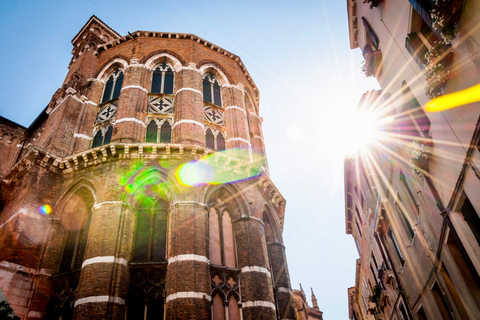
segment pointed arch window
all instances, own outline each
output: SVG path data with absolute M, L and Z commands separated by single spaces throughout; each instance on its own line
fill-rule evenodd
M 166 202 L 160 199 L 156 199 L 151 197 L 147 197 L 140 202 L 137 209 L 136 226 L 132 259 L 133 262 L 166 262 L 166 241 L 167 219 L 167 206 Z
M 222 133 L 218 133 L 217 137 L 216 138 L 217 146 L 217 150 L 220 151 L 225 150 L 225 141 L 224 137 Z
M 72 197 L 68 202 L 61 217 L 62 223 L 66 230 L 66 238 L 63 253 L 58 271 L 61 273 L 80 269 L 82 264 L 86 246 L 88 233 L 91 219 L 91 209 L 93 205 L 93 198 L 85 192 L 81 192 L 72 196 Z
M 122 85 L 123 79 L 123 71 L 119 70 L 115 70 L 109 77 L 105 85 L 105 86 L 102 98 L 101 103 L 112 100 L 116 99 L 119 97 Z
M 108 128 L 99 128 L 94 136 L 92 143 L 92 148 L 93 148 L 110 143 L 113 131 L 113 126 L 109 126 Z
M 227 210 L 222 210 L 219 215 L 215 208 L 211 208 L 209 214 L 209 236 L 210 256 L 210 260 L 213 265 L 224 266 L 232 268 L 236 268 L 236 261 L 232 220 L 230 215 Z
M 155 68 L 152 73 L 152 78 L 151 93 L 156 93 L 173 94 L 174 90 L 174 72 L 172 67 L 164 63 Z
M 215 149 L 214 140 L 214 136 L 211 130 L 209 129 L 207 129 L 205 137 L 206 141 L 206 147 L 210 149 Z
M 166 120 L 160 125 L 157 121 L 151 120 L 147 126 L 146 133 L 146 142 L 157 143 L 171 143 L 172 139 L 172 128 L 170 122 Z
M 225 150 L 225 140 L 224 135 L 220 132 L 216 132 L 218 133 L 214 134 L 211 128 L 208 128 L 205 133 L 205 144 L 207 148 L 214 150 L 220 151 Z
M 218 80 L 210 73 L 206 73 L 203 78 L 203 93 L 204 101 L 210 103 L 214 104 L 218 106 L 222 106 L 221 95 L 221 89 Z

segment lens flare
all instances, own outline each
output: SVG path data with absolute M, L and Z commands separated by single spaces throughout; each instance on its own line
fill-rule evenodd
M 458 92 L 452 93 L 435 98 L 428 102 L 425 106 L 425 110 L 429 112 L 437 112 L 453 108 L 467 104 L 480 101 L 480 84 L 476 85 Z
M 379 124 L 372 116 L 364 114 L 356 114 L 346 119 L 345 129 L 344 129 L 347 134 L 344 142 L 345 150 L 346 154 L 350 155 L 354 154 L 363 148 L 367 147 L 368 144 L 375 140 L 377 136 Z
M 52 211 L 52 207 L 49 205 L 44 205 L 42 206 L 38 209 L 38 210 L 40 214 L 45 215 L 49 215 Z
M 208 155 L 200 159 L 183 164 L 176 170 L 175 174 L 177 179 L 182 185 L 189 186 L 199 186 L 209 184 L 213 185 L 236 182 L 246 180 L 258 176 L 261 172 L 261 158 L 251 154 L 248 150 L 238 149 L 230 149 Z M 251 158 L 259 159 L 256 163 L 252 163 Z M 236 158 L 229 157 L 227 154 L 234 154 Z

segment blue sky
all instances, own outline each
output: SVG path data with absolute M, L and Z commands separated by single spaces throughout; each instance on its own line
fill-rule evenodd
M 0 57 L 1 74 L 0 81 L 0 115 L 27 127 L 48 103 L 55 91 L 63 82 L 71 56 L 71 41 L 93 13 L 121 35 L 138 30 L 192 33 L 240 56 L 260 91 L 260 115 L 264 118 L 263 129 L 272 180 L 287 200 L 284 236 L 292 285 L 296 289 L 301 282 L 309 298 L 312 286 L 325 319 L 348 319 L 347 288 L 355 284 L 355 260 L 358 256 L 353 240 L 345 234 L 343 182 L 343 144 L 348 141 L 350 133 L 343 120 L 356 106 L 363 92 L 378 87 L 375 81 L 363 78 L 360 72 L 361 53 L 357 48 L 354 52 L 349 48 L 346 0 L 252 1 L 86 1 L 3 1 L 0 5 L 0 27 L 2 31 Z

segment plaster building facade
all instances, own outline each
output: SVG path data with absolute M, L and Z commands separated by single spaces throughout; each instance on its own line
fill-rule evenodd
M 360 256 L 357 261 L 355 285 L 348 289 L 350 319 L 480 319 L 480 217 L 480 175 L 479 126 L 480 104 L 476 102 L 438 112 L 425 112 L 425 105 L 433 98 L 467 89 L 480 82 L 480 33 L 478 29 L 480 22 L 480 2 L 473 0 L 460 1 L 452 0 L 429 1 L 425 0 L 369 0 L 365 1 L 347 0 L 351 49 L 361 49 L 365 60 L 364 72 L 377 78 L 382 90 L 366 92 L 357 108 L 359 113 L 372 114 L 376 117 L 379 133 L 375 141 L 345 162 L 346 232 L 353 236 Z
M 23 319 L 295 319 L 294 303 L 282 237 L 285 200 L 269 177 L 259 113 L 259 91 L 239 57 L 203 39 L 191 34 L 138 31 L 122 36 L 93 15 L 73 39 L 72 57 L 64 83 L 54 94 L 51 101 L 28 129 L 4 118 L 0 118 L 0 174 L 1 178 L 0 255 L 0 285 L 16 313 Z M 195 180 L 198 174 L 206 179 Z

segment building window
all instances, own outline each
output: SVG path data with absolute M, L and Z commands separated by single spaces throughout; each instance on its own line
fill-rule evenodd
M 454 319 L 449 311 L 448 304 L 446 300 L 445 295 L 441 289 L 437 282 L 435 282 L 431 290 L 438 308 L 438 310 L 441 314 L 442 315 L 442 319 Z
M 95 135 L 94 136 L 92 143 L 92 148 L 93 148 L 104 145 L 110 143 L 113 131 L 113 126 L 109 126 L 108 128 L 103 127 L 98 129 Z
M 402 254 L 401 253 L 397 240 L 393 232 L 389 226 L 387 234 L 392 242 L 394 248 L 398 258 L 399 258 L 401 266 L 403 266 L 405 261 Z
M 163 269 L 157 265 L 150 265 L 141 267 L 133 267 L 130 276 L 130 287 L 127 296 L 127 301 L 126 320 L 136 320 L 140 319 L 145 320 L 164 320 L 165 300 L 165 269 Z
M 215 134 L 209 127 L 206 131 L 205 136 L 205 144 L 207 148 L 214 150 L 220 151 L 225 150 L 225 139 L 222 133 L 220 132 L 215 131 Z
M 122 85 L 123 79 L 123 71 L 119 70 L 115 70 L 109 77 L 105 85 L 103 96 L 101 102 L 102 103 L 112 100 L 116 99 L 119 97 Z
M 152 119 L 147 126 L 146 131 L 146 142 L 157 143 L 171 143 L 172 139 L 171 140 L 172 134 L 172 128 L 170 123 L 167 119 L 162 123 L 154 119 Z
M 63 252 L 58 272 L 61 273 L 80 269 L 83 262 L 83 259 L 86 247 L 87 239 L 91 218 L 91 209 L 94 202 L 90 194 L 84 195 L 77 193 L 69 200 L 61 217 L 62 223 L 66 230 L 66 238 Z
M 400 316 L 402 320 L 408 320 L 410 319 L 407 313 L 405 306 L 403 302 L 400 302 L 399 306 Z
M 465 194 L 465 199 L 460 211 L 461 211 L 462 214 L 465 221 L 466 221 L 478 244 L 480 247 L 480 219 L 475 209 L 467 196 Z
M 215 208 L 211 208 L 209 214 L 209 235 L 210 257 L 211 264 L 220 266 L 224 266 L 232 268 L 236 268 L 236 263 L 232 220 L 227 210 L 221 210 L 219 214 Z
M 203 78 L 203 97 L 205 102 L 211 103 L 215 105 L 220 106 L 222 105 L 221 96 L 221 92 L 219 83 L 217 79 L 210 73 L 206 73 Z
M 132 262 L 166 262 L 166 241 L 167 219 L 167 212 L 168 206 L 163 200 L 150 197 L 147 197 L 140 202 L 137 209 L 136 224 L 133 253 L 132 258 Z
M 151 93 L 156 93 L 173 94 L 174 90 L 174 73 L 172 67 L 164 63 L 156 67 L 153 71 L 152 76 Z

